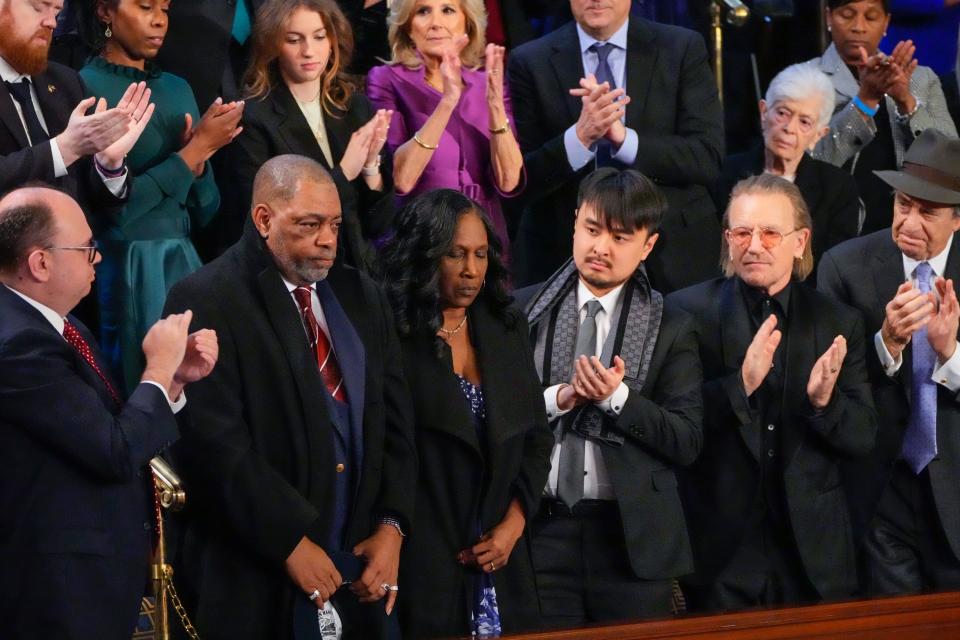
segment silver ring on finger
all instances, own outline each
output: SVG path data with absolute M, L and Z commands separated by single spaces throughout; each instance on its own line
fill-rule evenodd
M 494 562 L 492 561 L 491 560 L 489 564 L 490 570 L 491 572 L 496 570 L 496 566 Z
M 308 596 L 311 601 L 314 601 L 320 598 L 320 593 L 318 589 L 316 589 L 311 593 Z
M 391 585 L 388 583 L 381 583 L 380 587 L 384 592 L 385 594 L 389 593 L 391 589 Z
M 392 592 L 399 592 L 399 586 L 397 585 L 389 585 L 389 591 Z

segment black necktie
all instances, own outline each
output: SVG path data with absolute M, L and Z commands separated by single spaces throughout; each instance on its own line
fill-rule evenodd
M 10 94 L 20 105 L 23 118 L 26 124 L 26 130 L 29 136 L 31 146 L 40 144 L 50 138 L 41 124 L 30 91 L 30 79 L 24 78 L 17 82 L 5 82 Z

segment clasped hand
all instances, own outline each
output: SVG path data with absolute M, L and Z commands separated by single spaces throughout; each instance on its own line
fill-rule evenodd
M 614 356 L 612 368 L 605 368 L 597 356 L 589 357 L 582 355 L 574 361 L 574 371 L 569 384 L 563 386 L 558 390 L 557 401 L 558 408 L 568 410 L 589 402 L 601 402 L 609 398 L 617 389 L 625 376 L 625 362 L 618 356 Z
M 611 89 L 608 82 L 598 84 L 593 74 L 587 74 L 579 83 L 578 87 L 569 90 L 570 95 L 581 98 L 581 111 L 575 126 L 577 137 L 584 146 L 589 148 L 602 138 L 607 138 L 615 148 L 619 148 L 626 136 L 626 129 L 621 120 L 630 101 L 623 88 Z
M 940 299 L 939 305 L 933 292 L 923 293 L 908 280 L 899 286 L 894 297 L 885 307 L 885 316 L 881 329 L 881 337 L 890 355 L 896 360 L 912 339 L 914 333 L 923 327 L 927 326 L 927 339 L 941 363 L 946 362 L 953 355 L 956 348 L 958 325 L 960 325 L 960 307 L 952 280 L 939 277 L 933 282 Z

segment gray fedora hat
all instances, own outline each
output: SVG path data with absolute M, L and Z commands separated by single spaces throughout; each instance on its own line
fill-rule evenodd
M 939 204 L 956 205 L 960 204 L 960 139 L 950 137 L 935 129 L 926 129 L 916 139 L 905 154 L 902 169 L 898 171 L 874 171 L 875 174 L 888 184 L 909 196 Z

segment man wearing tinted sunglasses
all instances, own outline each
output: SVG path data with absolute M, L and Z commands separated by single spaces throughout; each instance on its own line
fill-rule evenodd
M 668 296 L 667 304 L 680 306 L 697 318 L 700 355 L 703 363 L 704 448 L 699 460 L 688 469 L 682 482 L 697 572 L 684 587 L 692 610 L 729 610 L 751 606 L 820 601 L 851 596 L 856 588 L 856 565 L 846 498 L 841 485 L 839 461 L 867 454 L 873 447 L 877 426 L 864 363 L 864 335 L 860 316 L 801 283 L 813 268 L 810 216 L 798 188 L 786 180 L 767 174 L 745 179 L 734 187 L 724 219 L 721 265 L 727 277 L 702 283 Z

